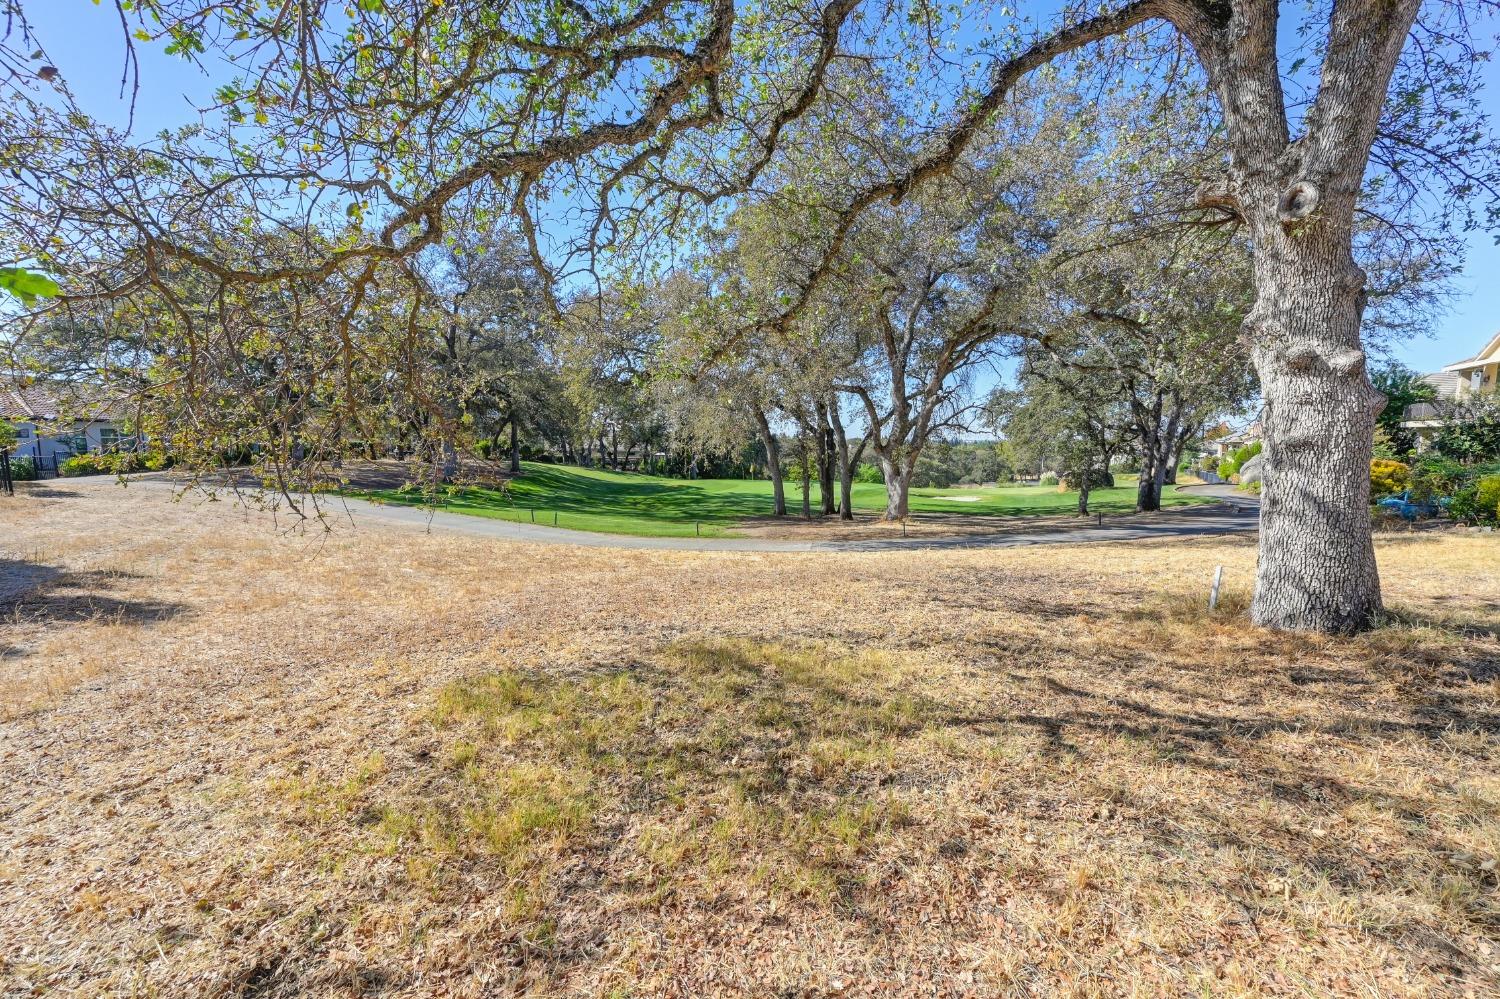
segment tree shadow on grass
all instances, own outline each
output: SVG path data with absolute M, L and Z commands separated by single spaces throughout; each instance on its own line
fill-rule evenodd
M 91 621 L 136 625 L 165 620 L 187 611 L 186 605 L 177 602 L 124 596 L 115 592 L 123 582 L 144 579 L 139 574 L 117 570 L 71 570 L 30 561 L 0 558 L 0 620 L 9 625 L 41 625 L 48 630 Z M 22 649 L 5 642 L 0 645 L 0 658 L 27 654 Z
M 438 742 L 422 750 L 411 783 L 382 774 L 365 787 L 330 781 L 325 791 L 297 793 L 320 803 L 315 822 L 355 822 L 367 838 L 357 849 L 449 866 L 455 892 L 521 883 L 525 894 L 499 939 L 534 982 L 560 982 L 636 918 L 680 906 L 734 911 L 733 899 L 748 886 L 785 898 L 795 918 L 835 919 L 873 937 L 902 932 L 904 915 L 888 902 L 891 855 L 911 881 L 946 880 L 953 864 L 976 876 L 1003 869 L 1039 838 L 1029 875 L 1005 889 L 1023 894 L 1031 882 L 1063 894 L 1070 865 L 1097 860 L 1116 870 L 1170 856 L 1168 868 L 1205 906 L 1178 914 L 1188 923 L 1222 905 L 1244 910 L 1250 928 L 1233 944 L 1241 958 L 1277 964 L 1258 937 L 1262 921 L 1283 936 L 1302 921 L 1344 919 L 1375 899 L 1390 908 L 1358 929 L 1393 943 L 1413 965 L 1483 991 L 1493 981 L 1472 941 L 1495 929 L 1494 873 L 1452 859 L 1469 853 L 1461 774 L 1482 768 L 1500 733 L 1500 717 L 1447 662 L 1456 645 L 1426 633 L 1332 641 L 1293 635 L 1251 635 L 1231 654 L 1236 669 L 1197 660 L 1192 642 L 1225 642 L 1221 619 L 1170 637 L 1147 614 L 1098 621 L 1119 634 L 1115 648 L 1090 646 L 1084 662 L 1053 617 L 1021 609 L 1044 636 L 934 681 L 902 665 L 899 652 L 850 654 L 822 644 L 710 639 L 680 641 L 608 666 L 544 666 L 477 675 L 445 688 L 422 728 Z M 1391 656 L 1405 647 L 1424 650 L 1412 683 L 1395 682 Z M 576 900 L 608 896 L 624 924 L 600 926 Z M 1353 754 L 1421 775 L 1440 767 L 1436 784 L 1341 762 Z M 1144 905 L 1127 881 L 1101 889 L 1104 908 Z M 989 841 L 971 828 L 976 807 L 1011 831 Z M 1218 961 L 1223 938 L 1205 926 L 1204 960 Z M 1095 855 L 1050 854 L 1052 842 L 1089 844 Z M 1004 817 L 1008 808 L 1038 834 L 1025 842 Z M 1286 897 L 1263 888 L 1271 878 L 1290 885 Z M 1368 812 L 1379 835 L 1351 825 Z M 1136 646 L 1155 635 L 1150 657 Z M 329 811 L 330 794 L 349 801 Z

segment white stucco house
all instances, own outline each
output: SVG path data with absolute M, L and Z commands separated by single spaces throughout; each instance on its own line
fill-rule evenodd
M 101 400 L 82 387 L 29 380 L 0 379 L 0 417 L 16 428 L 18 440 L 11 450 L 12 456 L 40 458 L 45 466 L 79 453 L 113 450 L 123 445 L 134 445 L 136 438 L 125 430 L 122 406 Z

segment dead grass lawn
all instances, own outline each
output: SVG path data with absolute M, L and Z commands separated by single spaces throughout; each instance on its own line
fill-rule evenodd
M 1391 623 L 1355 640 L 1256 633 L 1242 619 L 1255 551 L 1247 539 L 857 555 L 692 554 L 539 547 L 369 527 L 327 536 L 278 533 L 263 516 L 228 504 L 173 504 L 162 490 L 62 482 L 0 504 L 7 549 L 0 573 L 0 994 L 339 996 L 1486 996 L 1500 991 L 1500 540 L 1471 535 L 1399 535 L 1379 540 Z M 1225 564 L 1230 598 L 1215 616 L 1200 608 L 1214 564 Z

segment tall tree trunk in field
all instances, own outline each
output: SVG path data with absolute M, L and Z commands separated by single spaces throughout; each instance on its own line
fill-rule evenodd
M 1155 390 L 1152 403 L 1148 406 L 1136 399 L 1132 388 L 1131 409 L 1140 451 L 1141 465 L 1137 483 L 1137 512 L 1154 512 L 1160 509 L 1161 496 L 1176 439 L 1177 428 L 1180 418 L 1175 399 L 1169 401 L 1168 394 L 1159 389 Z M 1168 418 L 1163 426 L 1164 413 Z
M 852 521 L 852 488 L 854 471 L 865 446 L 863 440 L 855 453 L 851 456 L 847 434 L 840 415 L 836 394 L 830 401 L 829 408 L 830 423 L 834 432 L 836 444 L 840 491 L 839 510 L 840 519 L 844 521 Z
M 509 471 L 517 474 L 521 471 L 519 442 L 518 437 L 518 417 L 513 411 L 510 418 L 509 463 Z
M 1189 427 L 1179 432 L 1175 446 L 1171 453 L 1171 461 L 1166 473 L 1165 484 L 1176 485 L 1179 469 L 1182 464 L 1185 448 L 1189 440 L 1201 435 L 1201 427 Z
M 816 452 L 818 467 L 818 475 L 821 497 L 821 513 L 826 516 L 835 513 L 834 468 L 835 448 L 832 429 L 830 423 L 829 407 L 826 401 L 820 399 L 815 402 L 815 416 Z
M 758 432 L 767 456 L 767 468 L 773 487 L 773 516 L 786 516 L 787 512 L 784 491 L 783 475 L 780 457 L 780 445 L 770 426 L 767 415 L 763 409 L 755 407 L 753 412 Z
M 915 461 L 905 461 L 893 456 L 880 455 L 879 459 L 885 481 L 887 496 L 887 507 L 884 519 L 891 520 L 905 519 L 909 514 L 909 493 L 915 467 Z
M 810 485 L 811 475 L 809 450 L 805 438 L 799 442 L 798 455 L 798 466 L 800 474 L 802 503 L 802 515 L 805 520 L 811 520 Z
M 1136 512 L 1153 512 L 1160 510 L 1160 489 L 1157 485 L 1158 471 L 1155 453 L 1143 450 L 1141 466 L 1137 481 L 1137 493 Z
M 1252 356 L 1264 394 L 1261 542 L 1252 614 L 1256 622 L 1279 627 L 1345 632 L 1362 629 L 1381 608 L 1380 587 L 1370 530 L 1369 489 L 1374 422 L 1384 399 L 1368 381 L 1359 333 L 1363 302 L 1363 274 L 1353 261 L 1347 244 L 1311 233 L 1300 239 L 1282 238 L 1272 231 L 1256 261 L 1259 296 L 1247 324 L 1253 331 Z
M 1257 624 L 1288 629 L 1349 633 L 1369 626 L 1382 607 L 1370 526 L 1369 471 L 1375 417 L 1385 401 L 1368 380 L 1360 335 L 1366 277 L 1352 256 L 1353 216 L 1392 74 L 1421 0 L 1341 0 L 1332 6 L 1317 96 L 1304 117 L 1304 134 L 1292 142 L 1278 63 L 1278 4 L 1239 1 L 1220 25 L 1204 14 L 1180 15 L 1223 106 L 1232 165 L 1223 180 L 1200 191 L 1199 203 L 1223 208 L 1243 218 L 1251 238 L 1256 298 L 1243 326 L 1265 401 L 1260 543 L 1252 617 Z

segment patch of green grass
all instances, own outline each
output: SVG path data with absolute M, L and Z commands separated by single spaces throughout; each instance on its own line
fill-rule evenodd
M 770 481 L 726 479 L 682 480 L 649 475 L 528 462 L 523 464 L 523 474 L 501 489 L 476 486 L 445 488 L 435 496 L 412 490 L 382 489 L 364 494 L 383 502 L 417 506 L 431 501 L 440 509 L 484 517 L 594 532 L 663 537 L 730 537 L 736 524 L 771 513 L 773 491 Z M 913 489 L 909 503 L 914 514 L 948 514 L 1006 517 L 1069 514 L 1077 510 L 1076 492 L 1058 492 L 1054 486 L 1009 485 L 995 488 Z M 1131 513 L 1135 506 L 1135 484 L 1124 480 L 1116 487 L 1091 493 L 1091 510 L 1107 514 Z M 878 515 L 886 506 L 885 486 L 879 483 L 859 483 L 852 490 L 855 510 Z M 1180 494 L 1170 485 L 1163 493 L 1163 507 L 1204 502 L 1202 497 Z M 800 491 L 788 482 L 787 503 L 794 512 L 800 505 Z M 814 507 L 821 501 L 814 485 Z

